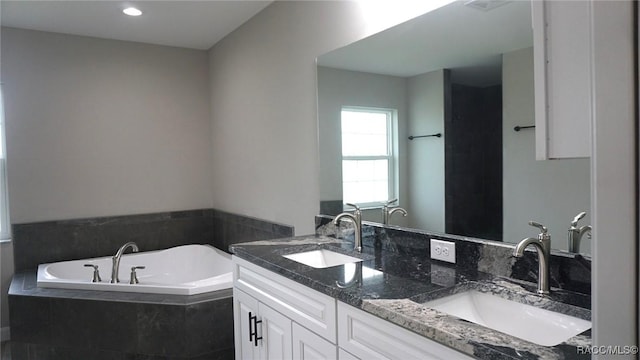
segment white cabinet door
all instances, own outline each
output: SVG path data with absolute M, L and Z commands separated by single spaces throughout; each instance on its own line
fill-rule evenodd
M 252 320 L 254 316 L 258 316 L 258 301 L 254 298 L 239 290 L 234 287 L 233 291 L 234 325 L 235 359 L 244 360 L 259 359 L 260 349 L 258 345 L 254 341 L 254 335 L 249 335 L 255 333 L 254 324 Z
M 266 360 L 292 360 L 292 324 L 291 320 L 260 302 L 258 305 L 261 322 L 258 327 L 258 332 L 261 339 L 259 342 L 261 345 L 261 359 Z
M 591 24 L 592 1 L 555 1 L 541 0 L 532 2 L 532 20 L 534 40 L 535 108 L 536 160 L 589 157 L 591 150 L 591 128 L 592 116 L 591 95 L 593 87 L 592 75 Z
M 234 324 L 235 346 L 235 358 L 239 360 L 292 360 L 292 333 L 291 320 L 267 306 L 261 303 L 257 299 L 234 287 Z
M 337 346 L 327 341 L 318 335 L 310 331 L 295 323 L 293 323 L 293 358 L 297 360 L 333 360 L 337 358 Z

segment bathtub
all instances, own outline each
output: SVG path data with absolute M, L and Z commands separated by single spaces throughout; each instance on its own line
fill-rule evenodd
M 232 288 L 232 270 L 231 255 L 208 245 L 184 245 L 163 250 L 126 254 L 122 256 L 119 269 L 119 275 L 120 283 L 110 283 L 112 264 L 112 256 L 79 260 L 67 261 L 38 265 L 37 286 L 47 288 L 80 289 L 91 290 L 148 293 L 163 294 L 192 295 L 219 290 Z M 92 282 L 93 268 L 83 266 L 87 264 L 98 265 L 102 282 Z M 146 266 L 136 271 L 139 284 L 129 284 L 131 269 L 135 266 Z

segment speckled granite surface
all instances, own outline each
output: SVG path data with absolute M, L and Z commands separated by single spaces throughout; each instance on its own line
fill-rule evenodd
M 427 251 L 402 252 L 381 246 L 365 247 L 360 255 L 352 251 L 353 243 L 326 236 L 311 236 L 261 241 L 233 245 L 229 248 L 235 255 L 281 275 L 431 339 L 481 359 L 588 359 L 589 355 L 579 354 L 578 348 L 590 346 L 592 333 L 588 330 L 556 346 L 542 346 L 454 317 L 424 306 L 424 302 L 469 289 L 492 293 L 506 298 L 590 320 L 590 299 L 588 295 L 555 288 L 550 296 L 542 297 L 535 295 L 536 284 L 485 272 L 465 266 L 456 266 L 430 260 Z M 301 264 L 281 256 L 320 248 L 324 248 L 365 259 L 360 263 L 317 269 Z

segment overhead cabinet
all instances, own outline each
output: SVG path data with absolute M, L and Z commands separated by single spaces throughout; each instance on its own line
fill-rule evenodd
M 591 150 L 592 91 L 593 87 L 591 42 L 592 38 L 592 1 L 557 1 L 535 0 L 532 3 L 532 20 L 534 43 L 534 60 L 536 159 L 540 160 L 589 157 Z

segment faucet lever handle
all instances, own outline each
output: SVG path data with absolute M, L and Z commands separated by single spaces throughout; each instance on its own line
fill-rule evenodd
M 350 206 L 355 208 L 356 211 L 360 211 L 360 207 L 358 205 L 351 203 L 346 203 L 346 205 Z
M 93 269 L 93 273 L 92 282 L 100 282 L 102 281 L 100 276 L 99 274 L 98 265 L 90 264 L 84 264 L 84 267 L 92 267 Z
M 587 212 L 582 212 L 576 215 L 571 223 L 572 228 L 573 227 L 576 227 L 579 220 L 580 220 L 585 217 L 586 213 Z
M 139 269 L 145 269 L 145 266 L 133 266 L 132 268 L 131 266 L 130 282 L 128 283 L 133 284 L 138 284 L 139 282 L 139 280 L 137 278 L 136 270 Z
M 539 228 L 542 234 L 547 234 L 548 228 L 543 225 L 537 222 L 533 221 L 529 221 L 528 223 L 529 225 L 534 227 Z
M 394 199 L 389 200 L 385 202 L 384 203 L 385 206 L 388 206 L 392 204 L 397 202 L 398 200 L 398 198 L 394 198 Z

